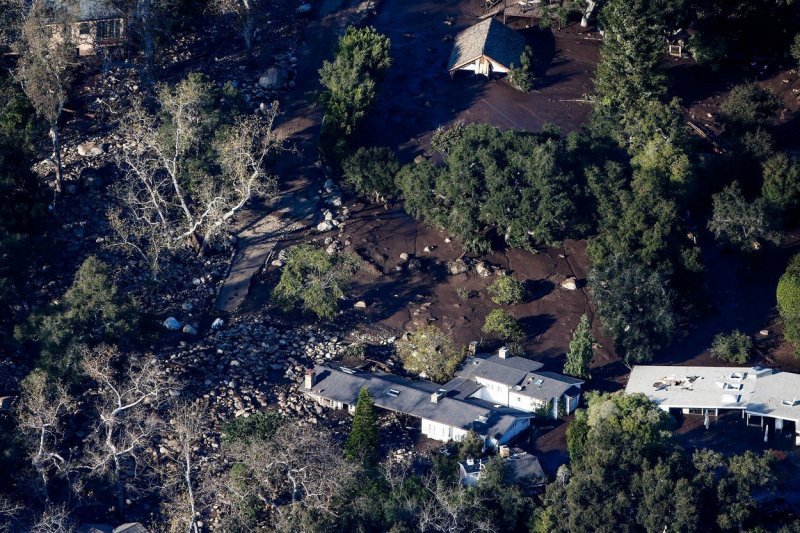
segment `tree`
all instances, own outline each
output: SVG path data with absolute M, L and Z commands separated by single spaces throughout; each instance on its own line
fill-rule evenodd
M 337 253 L 332 255 L 310 245 L 300 245 L 289 248 L 279 283 L 272 292 L 272 300 L 286 311 L 293 309 L 300 305 L 304 312 L 312 313 L 318 317 L 330 320 L 335 316 L 338 309 L 338 302 L 345 297 L 349 281 L 358 268 L 358 260 L 353 256 Z
M 434 325 L 430 324 L 419 328 L 397 343 L 397 350 L 405 368 L 409 372 L 426 376 L 427 378 L 440 383 L 449 380 L 465 356 L 464 349 L 456 346 L 451 338 Z
M 17 39 L 13 45 L 13 49 L 19 56 L 16 70 L 14 74 L 37 113 L 47 121 L 52 144 L 55 173 L 55 191 L 61 193 L 63 180 L 60 139 L 58 123 L 68 96 L 72 81 L 71 71 L 74 63 L 75 47 L 72 28 L 75 18 L 73 2 L 52 3 L 45 0 L 33 0 L 21 20 Z
M 348 140 L 356 131 L 359 124 L 374 101 L 376 94 L 376 83 L 386 69 L 391 65 L 390 48 L 390 40 L 371 27 L 359 28 L 350 25 L 339 41 L 333 62 L 325 61 L 319 72 L 321 83 L 325 90 L 321 100 L 326 107 L 321 142 L 335 159 L 341 160 L 346 151 Z
M 276 181 L 267 173 L 265 166 L 270 155 L 282 148 L 272 129 L 278 106 L 273 104 L 264 115 L 244 117 L 218 107 L 219 95 L 215 87 L 200 76 L 192 74 L 174 87 L 161 86 L 158 91 L 160 113 L 152 115 L 140 101 L 121 119 L 120 130 L 136 141 L 124 144 L 119 161 L 126 173 L 116 189 L 120 205 L 108 211 L 110 222 L 118 237 L 120 245 L 142 257 L 157 272 L 162 254 L 189 246 L 202 256 L 243 206 L 255 196 L 274 194 Z
M 675 307 L 675 296 L 664 273 L 652 270 L 619 255 L 612 257 L 604 264 L 594 267 L 590 273 L 589 280 L 604 332 L 614 339 L 615 344 L 622 353 L 628 364 L 645 362 L 651 360 L 655 350 L 663 346 L 670 340 L 676 326 Z
M 222 441 L 226 444 L 238 442 L 249 442 L 252 440 L 257 440 L 266 441 L 272 438 L 280 426 L 284 423 L 284 419 L 276 413 L 267 412 L 265 413 L 254 413 L 247 417 L 238 417 L 226 423 L 223 428 L 223 436 Z
M 393 195 L 394 191 L 394 179 L 400 167 L 394 154 L 389 148 L 366 148 L 362 147 L 342 162 L 342 171 L 344 182 L 351 187 L 360 195 L 373 197 L 376 203 Z
M 72 284 L 58 303 L 32 315 L 25 326 L 18 328 L 16 335 L 19 340 L 35 339 L 41 353 L 40 365 L 53 376 L 64 377 L 75 372 L 78 352 L 74 347 L 81 345 L 95 346 L 103 342 L 126 343 L 138 328 L 139 319 L 134 302 L 119 289 L 113 281 L 108 265 L 94 256 L 89 256 L 78 269 Z
M 716 521 L 722 529 L 731 530 L 742 530 L 745 522 L 756 512 L 758 505 L 754 492 L 758 489 L 770 489 L 774 484 L 776 479 L 773 465 L 775 459 L 772 455 L 766 454 L 759 456 L 749 450 L 742 455 L 732 457 L 728 460 L 727 471 L 718 484 L 717 489 L 720 511 Z
M 482 330 L 483 333 L 496 335 L 504 341 L 519 341 L 524 337 L 524 332 L 516 319 L 509 313 L 502 309 L 493 309 L 486 317 Z
M 246 51 L 248 55 L 252 53 L 253 40 L 254 30 L 257 25 L 261 11 L 260 0 L 215 0 L 217 9 L 223 13 L 229 13 L 235 15 L 238 20 L 239 30 L 244 42 Z
M 794 36 L 792 44 L 790 48 L 790 54 L 794 60 L 797 66 L 800 67 L 800 32 Z
M 147 449 L 153 436 L 163 423 L 158 416 L 159 407 L 169 400 L 169 392 L 175 390 L 175 384 L 160 370 L 156 361 L 152 356 L 140 359 L 132 358 L 125 366 L 118 349 L 105 345 L 90 350 L 85 348 L 82 355 L 82 369 L 91 382 L 94 408 L 93 430 L 86 440 L 83 466 L 92 476 L 107 477 L 114 487 L 118 513 L 124 518 L 126 503 L 126 493 L 134 487 L 129 483 L 149 472 Z
M 371 466 L 376 460 L 379 449 L 379 437 L 376 417 L 373 407 L 373 399 L 366 388 L 362 388 L 359 393 L 352 424 L 351 430 L 347 437 L 345 444 L 345 455 L 350 460 Z
M 583 314 L 577 327 L 573 333 L 567 354 L 564 369 L 565 374 L 581 378 L 590 378 L 589 365 L 593 357 L 593 348 L 594 338 L 591 332 L 591 327 L 587 315 Z
M 748 83 L 734 87 L 721 107 L 722 112 L 729 127 L 737 131 L 748 130 L 769 126 L 780 108 L 780 101 L 772 91 L 762 88 L 755 83 Z
M 42 478 L 43 488 L 46 492 L 48 480 L 52 472 L 62 472 L 66 469 L 68 459 L 63 456 L 60 448 L 62 444 L 64 417 L 74 411 L 75 405 L 64 384 L 51 382 L 43 370 L 34 370 L 21 383 L 21 395 L 18 408 L 18 423 L 20 428 L 31 436 L 35 444 L 31 447 L 30 462 Z
M 751 338 L 737 329 L 729 334 L 719 334 L 715 336 L 711 349 L 713 355 L 727 362 L 742 364 L 746 363 L 749 358 L 753 345 Z
M 750 203 L 745 200 L 737 181 L 725 187 L 721 192 L 713 195 L 713 214 L 708 226 L 718 240 L 740 250 L 749 251 L 760 249 L 762 242 L 770 242 L 776 244 L 780 243 L 780 236 L 772 229 L 767 212 L 766 203 L 762 197 Z
M 792 258 L 786 270 L 779 280 L 777 287 L 777 298 L 778 310 L 784 325 L 784 338 L 795 346 L 795 355 L 800 358 L 800 253 Z
M 529 92 L 533 87 L 534 82 L 533 63 L 533 51 L 530 46 L 526 46 L 520 57 L 520 66 L 516 68 L 512 68 L 509 74 L 509 83 L 516 89 L 523 92 Z
M 524 287 L 521 282 L 509 275 L 501 275 L 488 287 L 488 291 L 492 296 L 492 301 L 497 304 L 502 305 L 511 305 L 520 303 L 523 299 L 524 295 Z
M 800 204 L 800 163 L 794 158 L 783 152 L 779 152 L 766 160 L 763 166 L 763 183 L 761 191 L 767 207 L 773 217 L 779 220 L 797 209 Z

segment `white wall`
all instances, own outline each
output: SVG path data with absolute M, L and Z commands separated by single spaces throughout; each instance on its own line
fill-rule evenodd
M 502 445 L 510 441 L 514 437 L 526 429 L 530 427 L 530 419 L 519 419 L 514 422 L 509 430 L 497 441 L 497 445 Z
M 505 385 L 492 381 L 481 378 L 476 378 L 477 383 L 484 386 L 471 396 L 487 401 L 505 406 L 509 406 L 509 388 Z
M 447 442 L 453 438 L 453 428 L 447 425 L 426 419 L 421 419 L 421 430 L 423 434 L 432 439 Z M 463 438 L 462 434 L 461 438 Z

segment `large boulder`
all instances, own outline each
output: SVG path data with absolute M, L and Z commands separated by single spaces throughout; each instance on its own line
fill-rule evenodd
M 174 317 L 169 317 L 163 322 L 163 326 L 168 330 L 172 331 L 176 331 L 180 330 L 182 326 L 181 322 Z
M 285 69 L 281 69 L 276 67 L 273 67 L 268 69 L 265 73 L 261 75 L 258 81 L 259 86 L 264 89 L 277 89 L 283 87 L 286 83 L 288 79 L 288 73 Z
M 564 279 L 560 284 L 561 288 L 568 290 L 573 291 L 577 289 L 577 280 L 573 275 Z
M 78 145 L 77 150 L 78 154 L 83 157 L 95 157 L 103 154 L 104 151 L 102 146 L 92 141 L 87 141 Z
M 457 275 L 465 273 L 469 270 L 469 267 L 464 260 L 459 258 L 454 261 L 448 263 L 448 270 L 451 275 Z

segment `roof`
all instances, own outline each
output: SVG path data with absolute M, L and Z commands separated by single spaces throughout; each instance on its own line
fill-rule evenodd
M 454 70 L 477 59 L 482 56 L 486 56 L 503 65 L 510 68 L 512 64 L 519 66 L 520 59 L 525 47 L 525 39 L 520 34 L 493 18 L 489 18 L 460 32 L 455 39 L 455 44 L 448 63 L 448 70 Z
M 654 366 L 634 366 L 625 389 L 627 394 L 638 393 L 645 394 L 651 401 L 665 408 L 703 408 L 726 409 L 744 409 L 751 400 L 752 395 L 763 376 L 773 371 L 756 367 L 708 367 Z
M 468 357 L 457 372 L 456 376 L 468 379 L 480 378 L 511 386 L 518 384 L 530 373 L 542 367 L 542 363 L 521 357 L 512 356 L 504 359 L 497 356 L 480 355 Z
M 800 375 L 786 372 L 774 372 L 757 377 L 755 389 L 750 396 L 746 411 L 751 414 L 762 415 L 789 420 L 800 421 Z
M 508 431 L 513 423 L 519 419 L 532 418 L 532 414 L 505 407 L 496 408 L 487 406 L 486 402 L 465 398 L 457 392 L 453 395 L 445 394 L 436 402 L 431 401 L 431 395 L 438 391 L 447 392 L 445 388 L 431 382 L 422 380 L 408 380 L 391 374 L 362 372 L 342 367 L 335 367 L 324 365 L 315 366 L 316 381 L 311 390 L 304 388 L 300 390 L 350 405 L 355 405 L 361 388 L 367 388 L 376 407 L 411 415 L 465 430 L 474 429 L 477 433 L 495 438 L 499 438 Z
M 109 0 L 78 0 L 77 5 L 77 21 L 80 22 L 95 20 L 124 18 L 124 12 Z M 52 5 L 59 6 L 65 6 L 65 0 L 52 0 Z M 66 3 L 67 7 L 72 3 Z
M 526 374 L 523 380 L 514 386 L 512 390 L 517 394 L 534 398 L 544 401 L 548 401 L 553 398 L 559 398 L 569 392 L 572 397 L 576 396 L 575 389 L 580 387 L 584 382 L 568 376 L 550 372 L 532 372 Z
M 126 523 L 114 528 L 113 533 L 148 533 L 147 529 L 140 523 L 136 522 L 134 523 Z
M 546 477 L 537 456 L 515 448 L 513 454 L 505 459 L 505 463 L 508 467 L 509 476 L 511 481 L 516 483 L 535 484 L 546 482 Z M 481 473 L 489 459 L 479 459 L 458 462 L 465 475 L 473 475 L 479 478 Z

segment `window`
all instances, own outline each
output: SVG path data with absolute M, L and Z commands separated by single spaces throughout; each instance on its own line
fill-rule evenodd
M 121 21 L 118 19 L 111 19 L 107 20 L 102 20 L 97 22 L 97 33 L 96 37 L 98 41 L 109 40 L 116 40 L 120 38 L 121 34 Z
M 91 33 L 91 24 L 89 23 L 84 22 L 79 24 L 79 34 L 82 36 L 89 36 Z

